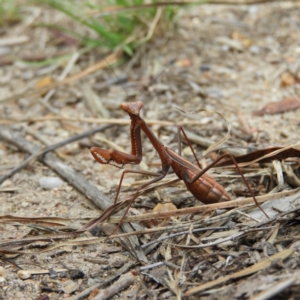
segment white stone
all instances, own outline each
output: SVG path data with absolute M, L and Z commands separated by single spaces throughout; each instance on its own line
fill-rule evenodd
M 60 186 L 64 183 L 60 178 L 56 177 L 42 177 L 39 179 L 39 183 L 42 188 L 49 190 L 51 190 Z

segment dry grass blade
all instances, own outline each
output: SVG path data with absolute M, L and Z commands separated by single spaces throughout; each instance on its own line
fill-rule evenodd
M 230 123 L 228 123 L 224 115 L 219 112 L 210 112 L 211 113 L 215 113 L 219 115 L 226 123 L 227 125 L 227 132 L 225 136 L 215 143 L 209 146 L 207 150 L 203 152 L 203 156 L 204 156 L 208 153 L 212 151 L 216 150 L 228 140 L 230 136 L 231 127 Z M 209 112 L 210 111 L 205 110 L 201 110 L 201 111 L 205 111 Z
M 111 209 L 110 206 L 111 201 L 93 185 L 89 182 L 82 176 L 76 172 L 71 168 L 63 163 L 50 153 L 47 153 L 41 158 L 38 159 L 45 164 L 51 169 L 52 169 L 63 178 L 72 185 L 94 203 L 98 207 L 105 211 L 107 209 Z M 8 143 L 13 145 L 17 147 L 21 150 L 27 152 L 36 154 L 36 153 L 40 154 L 39 149 L 34 144 L 30 143 L 24 138 L 20 135 L 5 127 L 2 127 L 0 131 L 0 137 Z M 135 236 L 131 236 L 129 240 L 123 242 L 128 244 L 128 248 L 133 249 L 133 255 L 137 256 L 139 260 L 144 261 L 148 261 L 145 255 L 141 250 L 140 252 L 139 242 Z M 122 228 L 125 232 L 133 230 L 128 224 L 123 224 Z M 61 234 L 62 239 L 71 236 Z M 82 231 L 77 231 L 79 232 L 74 235 L 82 233 Z M 120 202 L 118 205 L 121 206 Z
M 2 0 L 9 5 L 18 1 L 21 18 L 15 23 L 4 24 L 0 41 L 4 42 L 0 50 L 0 99 L 20 94 L 14 101 L 0 102 L 0 124 L 9 124 L 0 128 L 0 178 L 30 157 L 31 164 L 3 183 L 0 190 L 0 298 L 11 300 L 19 299 L 66 298 L 73 300 L 92 299 L 99 291 L 110 292 L 110 298 L 155 299 L 246 299 L 257 300 L 269 298 L 299 299 L 297 285 L 300 280 L 299 247 L 300 194 L 299 183 L 300 144 L 295 148 L 282 149 L 299 141 L 299 110 L 287 111 L 279 115 L 253 116 L 253 112 L 271 101 L 299 96 L 299 56 L 297 52 L 300 31 L 296 30 L 300 7 L 300 1 L 243 0 L 215 0 L 191 7 L 177 8 L 193 1 L 175 3 L 149 0 L 144 10 L 127 13 L 126 9 L 138 9 L 144 0 L 116 0 L 116 4 L 128 6 L 113 8 L 118 13 L 100 17 L 101 11 L 115 4 L 96 1 L 42 0 L 64 6 L 69 3 L 79 12 L 77 21 L 39 2 L 29 6 L 20 0 Z M 132 197 L 134 192 L 153 178 L 128 174 L 120 190 L 120 204 L 112 205 L 122 171 L 95 163 L 87 148 L 100 136 L 98 147 L 113 148 L 125 153 L 133 149 L 130 144 L 129 118 L 117 110 L 119 103 L 139 100 L 145 105 L 142 115 L 158 139 L 177 155 L 176 125 L 186 127 L 188 139 L 198 148 L 194 156 L 200 157 L 204 148 L 217 147 L 217 152 L 229 152 L 235 156 L 247 153 L 251 149 L 265 149 L 240 163 L 247 163 L 266 155 L 271 155 L 241 170 L 270 219 L 266 219 L 256 207 L 246 191 L 232 164 L 208 171 L 208 175 L 224 186 L 233 201 L 204 206 L 191 195 L 182 181 L 171 186 L 175 174 L 168 173 L 165 181 L 149 186 L 138 193 L 138 198 L 122 223 L 119 209 L 129 207 L 127 197 Z M 101 125 L 117 124 L 103 132 L 65 146 L 55 153 L 47 147 Z M 151 172 L 163 170 L 157 152 L 142 132 L 143 160 Z M 227 125 L 219 115 L 209 115 L 204 112 L 187 117 L 173 111 L 174 105 L 195 112 L 202 108 L 221 112 L 232 126 L 230 137 L 226 142 L 220 141 L 227 134 Z M 108 40 L 105 36 L 81 25 L 80 21 L 102 25 L 112 40 L 115 32 L 107 29 L 108 24 L 119 35 L 110 49 L 95 46 Z M 40 178 L 64 176 L 65 182 L 53 189 L 48 189 Z M 135 277 L 134 283 L 120 291 L 118 278 L 131 271 Z M 284 262 L 271 256 L 286 249 L 295 250 Z M 212 3 L 264 3 L 264 5 L 244 6 L 208 5 Z M 20 44 L 5 44 L 6 39 L 16 39 L 27 36 L 27 42 Z M 118 47 L 123 47 L 123 53 L 138 49 L 132 56 L 111 54 Z M 191 158 L 187 143 L 183 141 L 183 157 Z M 183 296 L 193 288 L 203 290 L 190 296 Z M 122 226 L 115 235 L 110 235 L 121 220 Z M 216 153 L 210 153 L 207 161 L 216 161 Z M 276 177 L 272 161 L 282 161 L 275 164 L 280 176 Z M 78 271 L 85 275 L 82 280 L 73 277 Z M 112 63 L 118 78 L 106 67 Z M 268 193 L 279 185 L 282 192 Z M 145 171 L 141 165 L 127 169 Z M 11 134 L 8 141 L 3 137 L 7 129 Z M 72 283 L 72 290 L 66 291 L 66 283 Z M 151 37 L 141 48 L 139 43 Z M 61 268 L 69 271 L 56 274 Z M 121 83 L 128 92 L 125 96 Z M 92 96 L 94 103 L 87 102 Z
M 192 246 L 169 243 L 167 244 L 170 245 L 175 246 L 184 249 L 196 249 L 212 247 L 229 241 L 233 241 L 240 237 L 244 236 L 246 234 L 257 231 L 260 231 L 273 229 L 273 227 L 261 227 L 257 229 L 256 228 L 252 229 L 241 230 L 241 231 L 237 233 L 236 234 L 237 230 L 234 230 L 226 232 L 221 232 L 216 234 L 214 234 L 218 236 L 227 235 L 233 232 L 235 234 L 225 237 L 227 238 L 220 238 L 213 242 Z M 216 237 L 212 236 L 210 237 L 202 240 L 207 240 L 216 239 L 214 238 Z
M 22 238 L 24 239 L 7 240 L 0 243 L 0 253 L 31 254 L 46 253 L 60 248 L 74 246 L 79 246 L 95 244 L 102 242 L 107 238 L 103 237 L 76 237 L 80 233 L 76 232 L 70 233 L 64 233 L 32 237 Z M 187 226 L 180 225 L 176 227 L 172 226 L 166 227 L 149 229 L 140 231 L 134 231 L 128 233 L 113 235 L 109 238 L 113 239 L 116 238 L 121 238 L 129 236 L 134 235 L 148 234 L 158 232 L 175 232 L 177 233 L 172 234 L 167 237 L 155 240 L 146 244 L 141 247 L 144 248 L 156 243 L 159 243 L 165 239 L 170 238 L 189 233 L 189 231 L 176 232 Z M 15 250 L 18 248 L 26 246 L 33 244 L 38 245 L 38 242 L 44 243 L 47 242 L 52 242 L 48 247 L 41 250 L 32 250 L 28 251 L 24 250 Z M 193 229 L 193 232 L 200 232 L 210 230 L 223 230 L 228 228 L 226 227 L 208 227 L 204 228 Z M 61 240 L 67 240 L 59 243 L 51 244 L 55 241 L 59 241 Z
M 98 95 L 92 88 L 89 84 L 85 83 L 82 83 L 80 87 L 83 95 L 83 97 L 89 108 L 90 111 L 93 116 L 99 116 L 99 118 L 109 118 L 110 114 L 103 104 L 100 97 Z
M 121 147 L 116 143 L 114 142 L 109 139 L 108 139 L 103 136 L 96 135 L 98 136 L 94 137 L 93 142 L 95 142 L 96 145 L 100 145 L 100 144 L 102 145 L 104 143 L 108 145 L 108 146 L 122 152 L 126 151 L 124 150 L 125 149 Z
M 82 122 L 86 123 L 101 124 L 122 125 L 126 125 L 130 124 L 130 120 L 126 119 L 104 118 L 99 119 L 90 117 L 77 117 L 59 116 L 48 115 L 44 116 L 38 117 L 33 117 L 18 119 L 1 119 L 0 124 L 12 124 L 26 122 L 35 123 L 35 122 L 58 121 L 65 121 L 81 123 Z M 158 120 L 152 120 L 146 120 L 148 125 L 171 126 L 175 127 L 179 124 L 175 122 Z M 199 121 L 190 121 L 182 121 L 179 125 L 196 125 L 200 124 Z
M 66 247 L 66 248 L 74 246 L 92 245 L 103 241 L 107 238 L 103 237 L 99 238 L 95 237 L 83 237 L 73 238 L 79 235 L 75 233 L 65 233 L 49 235 L 41 236 L 41 237 L 17 239 L 13 241 L 8 240 L 0 243 L 0 254 L 36 254 L 45 253 L 61 248 Z M 36 249 L 34 248 L 28 251 L 24 250 L 15 250 L 15 249 L 25 247 L 32 244 L 36 245 Z M 39 242 L 44 245 L 42 250 L 35 250 L 39 248 Z M 53 244 L 54 241 L 59 241 L 61 240 L 67 240 L 62 242 Z M 45 248 L 45 242 L 49 242 L 49 246 Z
M 131 269 L 136 263 L 132 261 L 129 262 L 118 270 L 117 269 L 116 273 L 102 281 L 91 286 L 82 292 L 76 295 L 69 298 L 69 300 L 80 300 L 87 296 L 95 289 L 97 289 L 106 286 L 111 282 L 116 279 L 121 275 Z
M 119 223 L 121 217 L 111 217 L 111 215 L 115 213 L 127 205 L 131 198 L 117 203 L 109 207 L 103 213 L 100 217 L 89 222 L 76 232 L 56 234 L 38 237 L 27 238 L 11 241 L 3 241 L 0 246 L 2 253 L 26 253 L 28 252 L 13 250 L 13 249 L 39 241 L 47 241 L 45 242 L 70 238 L 82 233 L 86 230 L 89 230 L 98 224 L 109 218 L 108 222 L 113 223 Z M 227 206 L 227 202 L 203 206 L 181 209 L 173 211 L 158 212 L 135 216 L 129 216 L 125 217 L 124 222 L 130 222 L 164 218 L 200 212 L 204 212 L 219 209 L 223 203 Z M 300 189 L 296 189 L 298 190 L 286 191 L 279 193 L 262 196 L 257 198 L 260 203 L 269 200 L 275 200 L 279 198 L 283 199 L 288 197 L 295 198 L 299 197 L 299 193 Z M 68 242 L 55 245 L 43 250 L 42 252 L 46 252 L 66 245 L 74 244 L 79 245 L 92 243 L 93 244 L 103 240 L 104 239 L 90 238 L 80 238 L 73 241 L 68 241 Z M 112 236 L 111 238 L 128 236 L 128 235 L 163 231 L 167 231 L 167 228 L 161 228 L 149 229 L 144 231 Z M 236 206 L 240 206 L 244 204 L 243 202 L 254 204 L 252 202 L 252 198 L 248 198 L 248 200 L 238 200 L 230 201 L 232 207 Z M 213 244 L 221 243 L 223 241 L 218 241 Z M 242 231 L 239 236 L 245 234 Z M 209 245 L 203 245 L 202 247 L 206 247 Z M 175 230 L 174 225 L 171 229 Z M 233 237 L 229 237 L 230 240 Z M 212 244 L 208 246 L 214 245 Z
M 109 15 L 145 9 L 158 7 L 175 6 L 186 6 L 206 4 L 218 4 L 223 5 L 227 4 L 240 5 L 244 5 L 261 4 L 267 2 L 280 2 L 285 0 L 201 0 L 199 1 L 166 1 L 162 2 L 148 3 L 140 5 L 134 5 L 130 7 L 116 6 L 111 6 L 106 8 L 99 12 L 98 10 L 89 12 L 89 15 L 94 16 L 101 17 Z M 294 1 L 299 1 L 297 0 L 291 0 Z
M 24 280 L 29 278 L 33 275 L 49 274 L 51 272 L 48 268 L 48 270 L 44 269 L 35 269 L 33 270 L 19 270 L 17 273 L 18 278 L 22 279 Z M 58 273 L 62 272 L 66 272 L 69 270 L 67 269 L 51 269 L 55 272 Z
M 88 14 L 92 16 L 95 15 L 98 17 L 106 16 L 109 15 L 116 14 L 133 11 L 147 9 L 152 8 L 169 6 L 173 5 L 180 6 L 190 5 L 197 4 L 201 4 L 201 2 L 191 1 L 184 1 L 180 2 L 174 1 L 166 1 L 168 2 L 163 2 L 147 3 L 140 5 L 132 5 L 131 7 L 117 6 L 113 6 L 104 8 L 102 11 L 90 11 Z
M 275 283 L 267 289 L 264 291 L 260 293 L 255 296 L 252 297 L 248 300 L 261 300 L 270 299 L 274 296 L 275 296 L 284 290 L 290 287 L 295 282 L 297 278 L 294 277 L 294 274 L 293 277 L 288 278 Z
M 86 224 L 81 228 L 76 232 L 78 232 L 82 233 L 93 228 L 97 225 L 101 223 L 112 215 L 127 207 L 128 206 L 128 202 L 130 202 L 131 198 L 127 199 L 128 200 L 118 202 L 113 204 L 103 211 L 103 213 L 97 218 L 91 221 Z
M 134 274 L 133 276 L 131 272 L 127 272 L 129 273 L 123 275 L 114 283 L 109 287 L 100 291 L 94 298 L 91 299 L 96 300 L 102 300 L 109 299 L 122 290 L 127 287 L 134 283 L 134 278 L 135 280 Z
M 7 240 L 0 242 L 0 253 L 6 254 L 7 253 L 29 253 L 25 251 L 21 251 L 13 250 L 17 248 L 18 248 L 38 242 L 47 242 L 51 243 L 55 240 L 59 240 L 69 238 L 72 236 L 70 233 L 65 233 L 67 234 L 61 233 L 63 234 L 57 234 L 34 237 L 30 237 L 21 239 Z
M 127 216 L 124 218 L 124 222 L 136 222 L 138 221 L 164 218 L 197 213 L 206 213 L 210 211 L 214 211 L 219 209 L 223 209 L 237 207 L 242 207 L 248 205 L 253 206 L 253 198 L 244 198 L 246 199 L 241 199 L 207 205 L 186 208 L 170 211 L 158 212 L 145 214 L 141 215 L 131 216 Z M 295 199 L 299 198 L 300 188 L 293 190 L 285 191 L 273 194 L 269 194 L 257 197 L 257 201 L 260 203 L 263 203 L 267 201 L 274 201 L 278 199 L 284 201 L 288 198 Z M 118 223 L 121 219 L 118 217 L 110 217 L 109 222 L 114 223 Z
M 225 136 L 218 141 L 214 143 L 209 143 L 211 144 L 207 147 L 209 148 L 203 152 L 203 157 L 208 153 L 214 150 L 216 150 L 227 141 L 230 136 L 231 126 L 226 119 L 224 115 L 219 112 L 215 112 L 204 109 L 201 109 L 196 112 L 196 113 L 205 112 L 211 114 L 216 114 L 218 115 L 226 122 L 227 126 L 227 132 Z M 191 114 L 189 113 L 187 113 L 183 110 L 179 108 L 177 108 L 178 111 L 184 114 Z M 195 114 L 195 112 L 191 113 L 193 114 Z M 188 133 L 187 135 L 189 136 L 190 134 Z
M 39 150 L 33 151 L 26 151 L 29 152 L 34 152 L 21 164 L 13 169 L 5 175 L 0 177 L 0 185 L 7 179 L 11 177 L 16 173 L 20 171 L 31 163 L 38 159 L 42 159 L 40 158 L 47 153 L 59 148 L 63 146 L 81 139 L 108 128 L 107 126 L 102 126 L 104 127 L 99 127 L 80 134 L 64 140 L 58 143 L 51 145 Z M 15 142 L 13 137 L 15 133 L 7 128 L 0 126 L 0 138 L 4 140 L 9 143 L 14 144 Z M 24 139 L 23 142 L 19 142 L 19 145 L 22 150 L 25 149 L 24 144 L 27 143 Z M 27 149 L 28 147 L 30 145 L 27 145 Z M 19 135 L 19 139 L 21 138 Z
M 282 261 L 288 257 L 293 253 L 293 249 L 286 249 L 270 257 L 266 258 L 259 262 L 245 269 L 226 276 L 218 278 L 218 279 L 190 289 L 185 292 L 183 296 L 186 297 L 190 296 L 203 291 L 207 289 L 211 288 L 219 284 L 224 283 L 232 279 L 235 279 L 250 275 L 268 267 L 275 261 L 278 260 L 282 260 Z
M 4 215 L 6 216 L 0 216 L 0 223 L 6 224 L 11 223 L 33 224 L 37 225 L 52 226 L 65 226 L 69 224 L 70 223 L 70 219 L 55 217 L 20 217 L 8 215 Z
M 0 99 L 0 103 L 5 102 L 12 101 L 17 99 L 20 97 L 31 97 L 39 95 L 46 92 L 47 91 L 59 86 L 72 83 L 81 79 L 97 71 L 106 67 L 108 62 L 111 65 L 117 62 L 121 56 L 122 52 L 120 50 L 109 55 L 104 59 L 80 72 L 55 83 L 44 86 L 37 88 L 33 91 L 30 90 L 26 92 L 18 93 L 16 95 L 6 98 Z
M 282 162 L 282 167 L 284 171 L 286 174 L 286 181 L 288 181 L 291 185 L 296 187 L 296 186 L 300 187 L 300 179 L 295 173 L 291 165 L 285 164 L 287 163 Z
M 269 162 L 273 160 L 281 160 L 289 158 L 300 158 L 300 150 L 293 147 L 299 145 L 299 143 L 290 146 L 284 147 L 274 147 L 263 149 L 257 150 L 253 152 L 244 155 L 236 156 L 235 159 L 239 166 L 244 167 L 248 165 L 252 164 L 256 162 Z M 229 159 L 225 159 L 220 162 L 216 164 L 216 167 L 223 166 L 231 165 L 232 163 L 233 162 Z
M 244 167 L 254 163 L 259 162 L 263 160 L 268 158 L 272 158 L 277 155 L 287 150 L 298 147 L 300 145 L 300 141 L 290 146 L 284 147 L 283 147 L 280 149 L 274 151 L 268 154 L 264 155 L 261 157 L 253 160 L 249 162 L 241 163 L 239 163 L 240 168 L 241 167 Z

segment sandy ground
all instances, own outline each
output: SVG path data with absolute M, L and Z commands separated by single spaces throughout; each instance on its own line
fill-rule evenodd
M 122 172 L 114 167 L 97 164 L 87 149 L 97 142 L 104 148 L 119 146 L 123 151 L 130 152 L 128 117 L 119 108 L 120 103 L 138 99 L 144 102 L 143 117 L 152 121 L 151 128 L 174 152 L 177 148 L 176 125 L 191 120 L 194 125 L 185 125 L 186 129 L 201 137 L 205 142 L 193 143 L 199 156 L 207 147 L 206 143 L 216 143 L 226 136 L 228 124 L 233 128 L 225 146 L 240 153 L 273 146 L 291 146 L 299 141 L 299 108 L 277 114 L 256 115 L 252 113 L 270 103 L 292 98 L 299 102 L 300 62 L 300 4 L 295 2 L 283 1 L 282 3 L 246 6 L 207 5 L 180 10 L 174 29 L 160 26 L 158 35 L 148 44 L 142 47 L 136 56 L 115 70 L 119 77 L 127 75 L 124 85 L 109 83 L 116 78 L 110 68 L 103 69 L 70 84 L 55 87 L 52 94 L 34 93 L 36 88 L 62 75 L 74 52 L 79 54 L 67 76 L 71 76 L 99 62 L 106 54 L 101 48 L 81 54 L 76 39 L 69 39 L 48 28 L 30 26 L 42 20 L 68 26 L 75 26 L 65 16 L 46 9 L 30 7 L 25 11 L 26 21 L 0 29 L 0 102 L 1 126 L 5 126 L 39 147 L 53 144 L 97 126 L 95 119 L 108 119 L 107 124 L 115 124 L 115 119 L 124 119 L 123 123 L 88 138 L 59 148 L 56 153 L 60 160 L 95 186 L 112 201 Z M 203 249 L 186 249 L 162 243 L 149 250 L 147 261 L 140 263 L 133 256 L 133 251 L 111 239 L 95 243 L 72 243 L 69 238 L 58 249 L 47 249 L 57 242 L 37 242 L 28 246 L 3 248 L 4 241 L 74 230 L 102 212 L 83 194 L 78 192 L 73 186 L 63 181 L 55 189 L 47 189 L 40 179 L 59 176 L 41 162 L 35 162 L 0 185 L 0 232 L 2 248 L 0 262 L 0 299 L 87 299 L 90 291 L 82 298 L 75 296 L 90 288 L 97 294 L 96 285 L 101 289 L 113 288 L 112 299 L 179 299 L 190 289 L 250 266 L 297 243 L 299 235 L 297 213 L 290 215 L 286 222 L 273 220 L 269 229 L 235 241 Z M 272 285 L 287 280 L 286 287 L 279 291 L 275 299 L 297 299 L 297 284 L 299 276 L 299 259 L 296 251 L 285 264 L 281 260 L 277 265 L 248 277 L 209 288 L 200 299 L 247 299 L 263 289 L 275 290 Z M 144 194 L 135 202 L 133 214 L 150 213 L 156 204 L 163 201 L 171 201 L 179 208 L 201 205 L 186 190 L 182 183 Z M 5 141 L 0 139 L 1 176 L 24 161 L 29 155 Z M 270 165 L 260 176 L 261 167 L 256 166 L 249 171 L 258 173 L 248 181 L 257 196 L 269 192 Z M 246 190 L 238 176 L 231 177 L 226 173 L 216 173 L 215 178 L 226 187 L 232 198 L 245 195 Z M 146 138 L 143 144 L 144 159 L 141 168 L 145 170 L 159 170 L 159 158 Z M 167 241 L 176 244 L 196 245 L 205 241 L 205 233 L 199 233 Z M 233 225 L 250 226 L 249 219 L 232 216 L 224 221 L 215 221 L 211 226 Z M 22 217 L 41 217 L 50 222 L 50 216 L 64 227 L 52 226 L 48 223 L 11 220 L 7 215 Z M 23 281 L 17 273 L 21 269 L 26 270 L 47 269 L 51 274 L 35 275 Z M 114 275 L 125 273 L 129 276 L 121 293 L 116 287 Z M 124 181 L 125 187 L 133 189 L 132 182 L 143 179 L 129 174 Z M 156 239 L 159 235 L 139 235 L 141 245 Z M 149 266 L 160 261 L 164 267 L 140 270 L 141 265 Z M 27 251 L 31 254 L 5 254 L 5 249 Z M 277 229 L 279 243 L 268 241 Z M 84 238 L 105 235 L 101 233 L 85 233 Z M 86 122 L 71 121 L 67 118 L 86 118 Z M 131 279 L 129 270 L 134 270 L 139 274 Z M 172 126 L 166 126 L 158 121 L 174 122 Z M 190 152 L 185 144 L 183 153 L 189 156 Z M 199 299 L 200 295 L 192 296 L 185 295 L 191 299 Z M 207 221 L 208 215 L 202 215 L 199 219 Z M 50 65 L 41 63 L 52 58 Z M 179 108 L 190 114 L 186 115 L 175 108 Z M 291 273 L 295 281 L 288 282 Z M 52 270 L 65 269 L 59 273 Z M 63 59 L 53 60 L 64 55 Z

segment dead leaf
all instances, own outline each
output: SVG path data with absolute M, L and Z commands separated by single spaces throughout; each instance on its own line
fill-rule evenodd
M 177 208 L 173 203 L 167 202 L 169 203 L 162 203 L 164 204 L 159 203 L 153 208 L 153 212 L 165 212 L 177 210 Z M 167 220 L 167 217 L 166 219 L 162 219 L 159 224 L 157 219 L 148 220 L 147 224 L 148 226 L 149 227 L 154 228 L 152 227 L 164 226 Z
M 296 148 L 290 147 L 271 147 L 269 148 L 257 150 L 247 154 L 234 157 L 237 164 L 238 162 L 239 166 L 245 166 L 258 162 L 262 163 L 269 162 L 275 160 L 281 160 L 289 158 L 300 158 L 300 150 Z M 230 157 L 229 159 L 226 159 L 222 160 L 215 165 L 215 167 L 219 167 L 223 166 L 232 165 L 232 161 Z
M 300 83 L 300 67 L 299 69 L 295 76 L 297 84 L 298 83 Z
M 234 31 L 232 34 L 232 38 L 233 40 L 237 40 L 240 41 L 245 48 L 249 48 L 252 44 L 252 40 L 251 40 L 243 35 L 243 34 L 237 31 Z
M 51 84 L 52 84 L 53 81 L 51 77 L 47 77 L 43 78 L 37 82 L 36 87 L 39 88 L 47 86 Z
M 272 114 L 277 114 L 292 110 L 294 110 L 300 107 L 300 102 L 294 97 L 290 97 L 282 100 L 282 101 L 270 103 L 266 105 L 261 109 L 253 112 L 253 115 L 259 116 L 267 114 L 274 115 Z
M 179 67 L 187 67 L 191 66 L 191 60 L 190 60 L 186 58 L 187 59 L 181 59 L 176 61 L 176 66 Z
M 241 32 L 236 31 L 232 32 L 232 36 L 231 34 L 232 39 L 237 40 L 243 40 L 245 37 Z
M 294 85 L 296 83 L 296 79 L 295 78 L 291 73 L 286 72 L 281 75 L 281 84 L 283 87 L 290 86 Z
M 157 204 L 153 209 L 153 213 L 154 212 L 168 211 L 177 210 L 177 207 L 172 203 L 166 203 L 162 204 L 161 203 Z

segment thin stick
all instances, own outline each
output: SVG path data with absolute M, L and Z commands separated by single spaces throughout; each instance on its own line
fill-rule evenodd
M 91 299 L 96 300 L 103 300 L 110 299 L 111 297 L 119 292 L 125 288 L 129 286 L 134 283 L 134 279 L 135 279 L 134 275 L 130 272 L 129 272 L 126 274 L 121 276 L 117 281 L 107 288 L 103 290 L 102 290 L 93 298 Z
M 223 5 L 227 4 L 240 5 L 244 5 L 263 4 L 268 2 L 272 3 L 273 2 L 283 2 L 287 0 L 208 0 L 210 1 L 205 0 L 199 1 L 167 1 L 151 3 L 144 4 L 140 5 L 136 5 L 128 7 L 120 6 L 111 7 L 107 7 L 105 11 L 99 12 L 99 10 L 90 12 L 89 15 L 95 15 L 96 17 L 100 17 L 108 15 L 117 14 L 125 12 L 140 10 L 151 8 L 163 7 L 170 6 L 187 6 L 205 4 L 212 4 Z M 295 2 L 300 0 L 289 0 Z
M 59 81 L 49 85 L 34 89 L 33 91 L 29 90 L 25 91 L 26 92 L 16 93 L 15 95 L 2 99 L 0 99 L 0 103 L 4 102 L 11 101 L 18 99 L 20 97 L 31 97 L 39 95 L 44 92 L 56 87 L 72 83 L 85 77 L 97 71 L 106 67 L 107 65 L 107 61 L 111 64 L 117 62 L 120 57 L 122 53 L 122 51 L 116 51 L 106 57 L 105 60 L 101 60 L 101 61 L 88 67 L 82 71 L 68 77 L 61 81 Z
M 34 158 L 46 164 L 47 166 L 58 174 L 83 194 L 87 196 L 95 205 L 103 210 L 110 206 L 111 202 L 109 199 L 83 177 L 79 174 L 75 172 L 68 166 L 64 164 L 51 153 L 45 154 L 41 157 L 41 152 L 39 148 L 25 139 L 19 134 L 10 129 L 0 125 L 0 138 L 8 143 L 13 145 L 17 147 L 22 151 L 29 153 L 31 153 Z M 47 151 L 48 151 L 49 147 L 46 147 Z
M 240 207 L 248 205 L 254 205 L 252 196 L 248 198 L 240 199 L 217 203 L 199 206 L 190 207 L 176 210 L 149 213 L 140 215 L 128 216 L 124 218 L 123 222 L 137 222 L 154 219 L 159 219 L 172 217 L 176 216 L 193 214 L 198 213 L 205 213 L 216 210 L 221 209 L 226 209 L 236 207 Z M 273 194 L 269 194 L 261 196 L 256 197 L 258 203 L 263 203 L 267 201 L 274 201 L 280 199 L 286 199 L 287 197 L 298 198 L 300 193 L 300 188 L 296 189 Z M 110 217 L 108 223 L 119 223 L 121 217 Z M 129 203 L 130 198 L 123 201 Z M 295 208 L 298 210 L 299 208 Z
M 79 140 L 94 134 L 100 131 L 104 131 L 106 129 L 111 127 L 111 125 L 107 125 L 105 126 L 101 126 L 90 130 L 80 134 L 66 139 L 50 146 L 48 146 L 36 152 L 31 155 L 22 163 L 4 175 L 0 177 L 0 185 L 7 179 L 12 177 L 15 174 L 36 160 L 41 156 L 46 154 L 47 153 L 57 149 L 65 145 Z M 5 139 L 5 136 L 2 135 L 3 128 L 4 127 L 0 126 L 0 138 Z
M 230 228 L 227 226 L 223 226 L 221 227 L 210 227 L 202 228 L 192 229 L 192 231 L 188 230 L 174 233 L 167 236 L 164 236 L 150 242 L 143 245 L 142 248 L 145 248 L 153 244 L 155 244 L 161 242 L 166 239 L 169 239 L 178 236 L 191 233 L 191 232 L 193 233 L 210 230 L 225 230 Z
M 129 262 L 117 271 L 116 273 L 105 280 L 99 283 L 97 283 L 91 286 L 85 290 L 78 294 L 72 297 L 68 298 L 70 300 L 80 300 L 84 298 L 90 294 L 94 289 L 103 287 L 110 283 L 114 280 L 116 279 L 124 273 L 131 269 L 135 264 L 133 261 Z
M 64 164 L 51 153 L 46 153 L 43 157 L 39 156 L 38 160 L 47 165 L 47 166 L 58 174 L 95 204 L 98 207 L 105 211 L 105 209 L 109 208 L 112 201 L 102 193 L 93 185 L 87 181 L 84 177 L 77 173 L 71 168 Z M 4 140 L 8 143 L 13 145 L 17 147 L 21 150 L 32 154 L 35 153 L 40 153 L 38 147 L 30 143 L 19 134 L 3 126 L 0 126 L 0 139 Z M 135 255 L 138 260 L 143 261 L 148 261 L 144 253 L 141 249 L 138 239 L 135 237 L 131 236 L 129 240 L 121 240 L 126 244 L 129 249 L 132 249 L 132 254 Z M 129 224 L 123 224 L 122 229 L 126 232 L 133 230 Z

